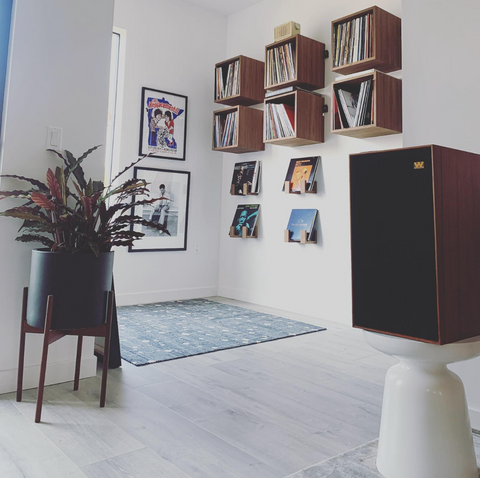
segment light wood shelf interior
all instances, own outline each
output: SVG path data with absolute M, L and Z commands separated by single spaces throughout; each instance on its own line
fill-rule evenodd
M 215 64 L 214 99 L 215 103 L 231 106 L 235 106 L 240 105 L 245 106 L 249 106 L 262 103 L 264 98 L 263 80 L 264 76 L 264 62 L 240 55 Z M 223 79 L 225 84 L 227 76 L 228 66 L 236 61 L 240 62 L 239 63 L 238 79 L 239 85 L 239 93 L 236 95 L 232 95 L 221 99 L 217 99 L 217 77 L 216 73 L 218 68 L 222 68 Z
M 215 147 L 214 137 L 212 133 L 212 150 L 216 151 L 234 153 L 239 154 L 260 151 L 264 150 L 265 148 L 262 138 L 263 124 L 263 112 L 260 110 L 239 105 L 232 107 L 218 110 L 213 113 L 213 132 L 215 129 L 215 118 L 219 115 L 221 124 L 225 125 L 226 116 L 230 113 L 237 111 L 237 122 L 236 127 L 238 130 L 236 143 L 232 145 Z
M 267 139 L 265 127 L 264 136 L 264 142 L 284 146 L 299 146 L 324 142 L 324 118 L 323 114 L 324 102 L 324 98 L 320 95 L 299 90 L 294 91 L 265 99 L 264 114 L 268 115 L 268 109 L 267 104 L 272 103 L 281 104 L 285 104 L 294 108 L 294 136 Z M 267 125 L 267 119 L 266 117 L 263 124 Z
M 285 39 L 281 41 L 270 44 L 265 47 L 265 89 L 272 90 L 290 86 L 297 86 L 309 90 L 314 90 L 324 88 L 325 84 L 325 44 L 307 37 L 298 34 Z M 282 47 L 287 44 L 291 44 L 295 63 L 295 78 L 287 81 L 267 83 L 267 70 L 269 62 L 268 58 L 271 51 L 278 47 Z
M 371 73 L 363 74 L 333 82 L 332 89 L 332 132 L 336 134 L 358 138 L 364 138 L 396 134 L 402 133 L 402 80 L 390 76 L 378 71 Z M 339 108 L 334 90 L 339 88 L 354 92 L 358 92 L 360 83 L 369 79 L 373 80 L 372 100 L 373 106 L 372 105 L 373 120 L 371 124 L 353 127 L 346 127 L 342 128 L 339 117 L 340 113 Z
M 332 23 L 332 71 L 341 74 L 349 74 L 363 71 L 374 68 L 383 72 L 390 72 L 402 69 L 401 46 L 401 19 L 394 15 L 376 6 L 375 6 L 335 20 Z M 338 30 L 336 29 L 337 25 L 347 24 L 350 21 L 370 13 L 372 16 L 372 49 L 370 57 L 361 60 L 348 63 L 338 66 L 334 66 L 337 53 L 340 49 L 336 41 Z

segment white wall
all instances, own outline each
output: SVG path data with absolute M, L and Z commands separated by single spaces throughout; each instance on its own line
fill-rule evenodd
M 140 165 L 146 167 L 191 171 L 191 182 L 187 250 L 171 252 L 147 252 L 129 253 L 125 251 L 116 252 L 115 278 L 118 304 L 131 304 L 208 296 L 217 294 L 218 278 L 218 249 L 221 178 L 221 159 L 211 152 L 211 130 L 212 126 L 214 65 L 225 57 L 226 17 L 214 14 L 180 0 L 116 0 L 114 25 L 127 31 L 120 169 L 138 158 L 141 88 L 147 87 L 188 96 L 186 161 L 147 158 Z M 194 243 L 199 245 L 199 254 L 194 253 Z
M 364 151 L 402 147 L 402 134 L 368 139 L 356 139 L 330 134 L 331 112 L 325 116 L 325 144 L 291 148 L 267 144 L 264 152 L 240 155 L 224 154 L 223 165 L 219 294 L 225 296 L 347 324 L 351 324 L 351 291 L 349 201 L 349 177 L 348 166 L 349 154 Z M 228 18 L 228 37 L 226 58 L 241 54 L 264 61 L 264 46 L 273 42 L 273 30 L 276 25 L 292 20 L 301 23 L 301 34 L 325 43 L 331 53 L 331 21 L 372 5 L 370 1 L 339 0 L 335 2 L 319 2 L 315 0 L 266 0 Z M 317 195 L 286 195 L 281 190 L 290 158 L 321 155 L 321 167 L 317 178 L 320 190 Z M 292 208 L 316 208 L 319 212 L 319 240 L 317 245 L 287 244 L 283 242 L 283 235 Z M 263 169 L 260 195 L 246 197 L 230 196 L 229 187 L 235 161 L 261 160 Z M 259 238 L 255 240 L 232 239 L 227 236 L 236 206 L 245 202 L 260 203 Z M 326 88 L 319 91 L 326 97 L 326 101 L 331 111 L 331 83 L 340 75 L 331 73 L 331 56 L 326 62 Z M 401 18 L 401 0 L 382 0 L 376 4 Z
M 47 125 L 62 127 L 64 131 L 63 146 L 76 154 L 80 154 L 93 145 L 105 143 L 111 34 L 113 19 L 113 0 L 70 0 L 16 0 L 14 10 L 12 46 L 6 96 L 1 173 L 6 174 L 18 174 L 44 179 L 47 168 L 58 165 L 52 154 L 46 152 Z M 14 241 L 20 223 L 1 217 L 0 252 L 1 276 L 0 393 L 15 390 L 19 338 L 22 289 L 29 284 L 30 251 L 34 246 L 24 245 Z M 75 347 L 73 338 L 65 338 L 50 347 L 47 383 L 72 380 L 74 367 Z M 28 336 L 27 341 L 26 367 L 24 382 L 26 388 L 37 386 L 42 336 Z M 96 359 L 93 355 L 93 341 L 85 342 L 82 376 L 95 374 Z M 97 178 L 103 178 L 103 154 L 97 154 L 85 163 L 86 172 Z M 1 186 L 6 190 L 20 185 L 12 181 L 3 180 Z M 2 201 L 2 210 L 8 206 L 7 201 Z
M 480 30 L 477 25 L 480 14 L 480 4 L 475 0 L 459 0 L 455 2 L 448 0 L 403 0 L 403 18 L 404 138 L 405 147 L 432 143 L 468 151 L 480 154 L 480 124 L 478 86 L 478 79 L 480 75 L 480 64 L 478 52 L 480 41 Z M 465 384 L 473 428 L 480 429 L 480 383 L 479 378 L 480 358 L 452 366 L 453 370 L 460 374 Z

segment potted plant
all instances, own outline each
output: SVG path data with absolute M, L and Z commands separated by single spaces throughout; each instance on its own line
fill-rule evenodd
M 6 198 L 18 198 L 24 201 L 22 205 L 0 212 L 1 216 L 23 219 L 16 241 L 42 243 L 46 248 L 33 250 L 28 298 L 27 324 L 39 328 L 44 328 L 46 303 L 48 295 L 54 295 L 52 329 L 56 330 L 95 327 L 104 323 L 107 304 L 107 292 L 112 289 L 113 246 L 131 246 L 134 241 L 141 238 L 145 234 L 130 229 L 132 223 L 159 229 L 158 225 L 141 217 L 130 214 L 133 206 L 150 204 L 158 200 L 149 198 L 147 183 L 142 179 L 128 179 L 119 185 L 112 186 L 118 178 L 140 161 L 143 157 L 128 166 L 113 179 L 110 185 L 105 187 L 102 181 L 86 180 L 81 163 L 100 146 L 95 146 L 76 159 L 69 150 L 63 153 L 52 150 L 63 162 L 63 166 L 47 170 L 46 182 L 18 175 L 6 174 L 1 176 L 29 182 L 31 186 L 25 190 L 0 191 L 0 200 Z M 140 194 L 148 199 L 135 200 Z

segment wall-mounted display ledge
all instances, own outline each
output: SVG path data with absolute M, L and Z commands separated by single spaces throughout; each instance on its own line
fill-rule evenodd
M 375 70 L 370 73 L 363 74 L 334 82 L 332 86 L 332 100 L 334 104 L 332 118 L 332 133 L 358 138 L 365 138 L 402 133 L 402 80 L 395 78 Z
M 292 231 L 291 231 L 287 229 L 284 232 L 284 242 L 294 243 L 307 244 L 317 244 L 316 231 L 313 231 L 310 235 L 310 239 L 312 240 L 307 240 L 308 232 L 305 230 L 300 231 L 300 242 L 291 240 Z
M 265 115 L 264 126 L 264 142 L 284 146 L 299 146 L 324 142 L 324 118 L 323 113 L 324 103 L 324 99 L 321 95 L 300 90 L 295 91 L 281 95 L 271 97 L 265 100 L 264 115 Z
M 287 194 L 303 194 L 307 193 L 312 194 L 316 194 L 317 192 L 317 183 L 318 182 L 314 181 L 311 190 L 308 190 L 308 183 L 304 180 L 303 179 L 300 183 L 300 190 L 298 190 L 292 191 L 292 182 L 290 181 L 285 181 L 285 185 L 284 192 Z
M 233 238 L 241 238 L 245 239 L 256 238 L 258 237 L 258 228 L 256 225 L 255 227 L 252 235 L 248 235 L 248 227 L 244 226 L 242 228 L 242 235 L 235 235 L 235 226 L 231 226 L 230 229 L 229 236 Z
M 309 90 L 322 89 L 325 85 L 325 44 L 298 34 L 290 37 L 278 42 L 265 46 L 265 89 L 276 89 L 291 86 L 298 86 Z
M 263 143 L 262 135 L 263 123 L 263 111 L 239 105 L 237 106 L 215 111 L 213 114 L 213 128 L 212 149 L 215 151 L 226 152 L 239 154 L 259 151 L 263 151 L 265 147 Z
M 240 55 L 236 57 L 220 62 L 215 65 L 215 79 L 214 102 L 231 106 L 241 105 L 246 106 L 258 104 L 263 102 L 264 96 L 263 80 L 264 76 L 264 62 Z
M 244 183 L 242 187 L 243 189 L 243 194 L 239 194 L 236 192 L 236 188 L 234 184 L 231 185 L 231 187 L 230 194 L 233 195 L 240 195 L 238 196 L 245 195 L 258 195 L 258 192 L 251 192 L 251 185 Z
M 375 6 L 335 20 L 332 23 L 332 71 L 343 74 L 348 74 L 363 71 L 374 68 L 384 72 L 396 71 L 402 69 L 401 56 L 401 19 L 378 7 Z

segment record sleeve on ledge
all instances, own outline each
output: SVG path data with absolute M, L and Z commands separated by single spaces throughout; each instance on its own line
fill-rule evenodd
M 257 222 L 260 204 L 246 204 L 244 205 L 238 205 L 231 226 L 234 227 L 234 236 L 241 236 L 243 226 L 247 227 L 247 236 L 253 236 L 255 227 Z
M 288 223 L 287 228 L 290 232 L 290 241 L 295 242 L 301 242 L 301 231 L 303 230 L 307 231 L 307 240 L 310 241 L 312 237 L 312 234 L 315 230 L 315 226 L 317 214 L 318 211 L 315 209 L 292 209 L 290 217 Z
M 300 185 L 302 180 L 305 180 L 307 184 L 307 190 L 310 191 L 313 189 L 314 183 L 319 161 L 319 156 L 315 157 L 299 158 L 294 158 L 290 160 L 289 168 L 288 168 L 283 187 L 283 192 L 285 189 L 285 182 L 288 181 L 291 183 L 291 191 L 300 191 Z
M 249 186 L 248 191 L 252 193 L 256 193 L 259 191 L 259 187 L 260 161 L 249 161 L 245 162 L 236 163 L 234 168 L 232 180 L 232 184 L 235 188 L 235 194 L 243 195 L 243 187 L 245 183 Z

